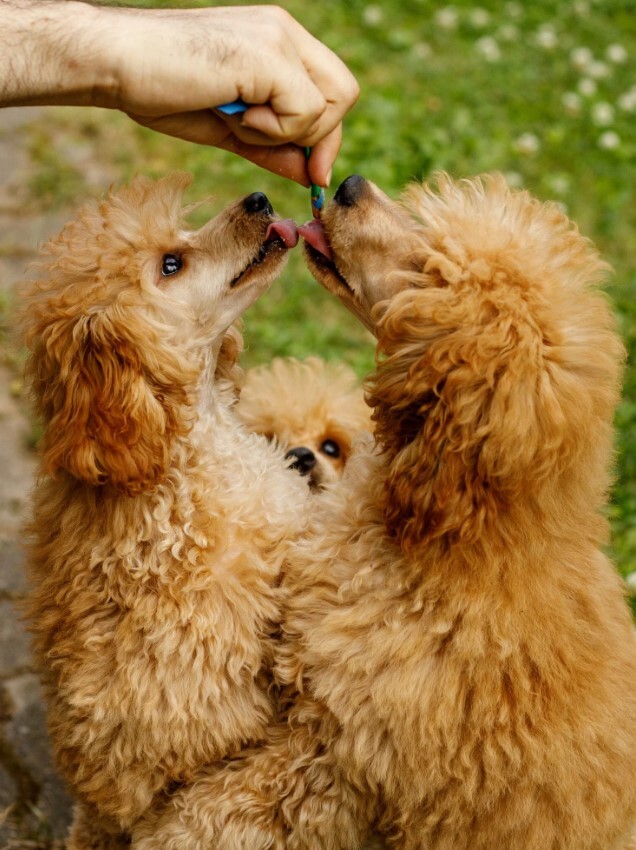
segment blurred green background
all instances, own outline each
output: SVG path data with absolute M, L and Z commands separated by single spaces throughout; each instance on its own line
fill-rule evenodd
M 513 186 L 528 188 L 540 198 L 558 200 L 616 270 L 609 286 L 630 355 L 623 401 L 617 419 L 619 432 L 617 478 L 611 510 L 615 557 L 624 576 L 634 573 L 636 558 L 636 206 L 633 188 L 636 160 L 636 17 L 632 0 L 552 0 L 441 4 L 423 0 L 363 2 L 359 0 L 329 0 L 319 3 L 284 0 L 280 4 L 344 59 L 361 83 L 361 99 L 346 120 L 343 148 L 334 170 L 333 187 L 354 171 L 374 180 L 388 193 L 396 196 L 405 183 L 444 168 L 456 177 L 501 170 Z M 138 171 L 157 176 L 175 168 L 191 171 L 195 179 L 189 196 L 194 200 L 213 194 L 217 208 L 241 195 L 260 189 L 268 194 L 278 212 L 302 222 L 310 216 L 308 191 L 220 151 L 194 146 L 145 131 L 118 114 L 96 110 L 56 110 L 46 127 L 32 130 L 32 154 L 38 165 L 30 187 L 39 204 L 65 205 L 97 190 L 76 163 L 86 152 L 112 166 L 118 182 Z M 373 346 L 365 331 L 311 280 L 296 250 L 281 281 L 246 316 L 246 366 L 282 354 L 305 355 L 313 353 L 350 363 L 362 376 L 373 363 Z M 137 5 L 172 6 L 177 4 L 160 0 Z

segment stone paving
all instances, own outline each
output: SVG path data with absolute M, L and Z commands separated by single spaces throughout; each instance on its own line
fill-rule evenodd
M 16 391 L 17 371 L 0 362 L 0 850 L 59 847 L 68 825 L 71 805 L 62 782 L 54 773 L 45 726 L 44 711 L 39 683 L 29 651 L 29 639 L 21 618 L 20 605 L 26 592 L 21 535 L 25 506 L 34 476 L 35 457 L 28 447 L 30 426 Z M 27 146 L 28 124 L 40 117 L 37 109 L 0 109 L 0 297 L 9 301 L 12 284 L 22 276 L 39 243 L 58 229 L 65 216 L 61 213 L 43 214 L 29 208 L 25 201 L 30 168 Z

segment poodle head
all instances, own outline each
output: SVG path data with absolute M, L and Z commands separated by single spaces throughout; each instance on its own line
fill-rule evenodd
M 182 216 L 182 196 L 191 178 L 180 174 L 154 182 L 140 176 L 101 202 L 89 204 L 43 249 L 36 280 L 23 284 L 21 321 L 30 355 L 26 366 L 37 411 L 44 424 L 42 447 L 44 470 L 52 476 L 61 470 L 90 485 L 110 485 L 132 496 L 154 486 L 166 472 L 174 436 L 189 432 L 195 395 L 205 375 L 229 378 L 240 347 L 240 335 L 233 324 L 279 273 L 286 258 L 286 247 L 295 244 L 295 226 L 275 220 L 268 199 L 259 192 L 231 206 L 198 230 L 186 229 Z
M 362 432 L 371 431 L 370 412 L 353 372 L 341 364 L 330 364 L 314 356 L 302 361 L 291 358 L 277 358 L 270 364 L 248 370 L 236 410 L 239 417 L 250 430 L 261 434 L 283 446 L 294 468 L 306 477 L 310 487 L 315 490 L 341 477 L 355 437 Z
M 537 516 L 581 511 L 584 516 L 606 499 L 612 451 L 612 417 L 618 398 L 623 351 L 607 301 L 596 287 L 606 268 L 590 245 L 555 204 L 540 204 L 525 192 L 511 193 L 499 175 L 457 182 L 441 174 L 435 187 L 413 185 L 397 204 L 360 176 L 349 177 L 339 188 L 320 224 L 301 227 L 308 263 L 316 279 L 366 324 L 378 338 L 378 366 L 368 382 L 378 441 L 388 460 L 383 505 L 388 530 L 406 551 L 436 538 L 473 543 L 489 523 L 505 531 L 507 521 L 531 502 Z

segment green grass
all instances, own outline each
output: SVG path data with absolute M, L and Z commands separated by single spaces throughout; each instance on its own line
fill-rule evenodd
M 616 270 L 609 289 L 619 315 L 630 358 L 625 381 L 625 398 L 618 415 L 618 474 L 611 511 L 616 559 L 625 576 L 636 569 L 636 268 L 636 206 L 633 189 L 636 161 L 636 22 L 632 0 L 535 0 L 531 2 L 484 2 L 479 6 L 460 0 L 446 7 L 432 0 L 406 0 L 402 2 L 346 0 L 310 4 L 299 0 L 283 0 L 281 4 L 344 59 L 361 82 L 361 99 L 346 120 L 344 144 L 334 170 L 333 186 L 350 173 L 362 173 L 394 196 L 411 179 L 421 179 L 441 168 L 459 177 L 494 170 L 503 171 L 514 185 L 527 187 L 540 198 L 559 200 Z M 243 194 L 263 189 L 281 214 L 303 220 L 309 217 L 309 192 L 222 152 L 168 139 L 133 126 L 121 115 L 83 111 L 78 133 L 116 165 L 122 181 L 138 170 L 157 175 L 176 168 L 194 173 L 193 199 L 213 193 L 219 206 Z M 372 362 L 372 343 L 358 325 L 316 286 L 295 255 L 281 281 L 246 316 L 247 364 L 268 360 L 273 354 L 317 354 L 349 362 L 362 374 Z M 47 198 L 54 190 L 49 157 L 42 160 L 41 193 Z M 60 186 L 64 199 L 73 185 L 73 162 L 69 162 Z M 171 2 L 139 1 L 138 5 L 175 5 Z

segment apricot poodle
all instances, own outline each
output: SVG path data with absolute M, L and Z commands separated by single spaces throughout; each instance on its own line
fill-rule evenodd
M 233 414 L 240 335 L 232 325 L 277 276 L 297 235 L 294 223 L 277 221 L 266 197 L 258 192 L 233 205 L 196 232 L 183 226 L 181 198 L 190 178 L 178 175 L 153 183 L 141 177 L 100 203 L 89 204 L 43 251 L 37 281 L 25 285 L 23 322 L 29 351 L 28 369 L 35 406 L 44 426 L 40 473 L 34 497 L 30 552 L 31 593 L 30 612 L 35 649 L 48 697 L 48 723 L 58 766 L 80 802 L 68 848 L 115 848 L 127 845 L 126 831 L 163 790 L 192 777 L 197 768 L 262 738 L 274 708 L 270 692 L 271 632 L 279 617 L 276 589 L 288 544 L 302 530 L 309 489 L 288 465 L 282 449 L 247 431 Z
M 636 818 L 636 640 L 621 581 L 604 551 L 609 536 L 605 512 L 613 465 L 613 415 L 619 395 L 623 351 L 608 302 L 598 287 L 605 265 L 558 208 L 509 191 L 499 176 L 455 183 L 442 175 L 436 188 L 413 186 L 398 205 L 361 177 L 345 180 L 320 224 L 302 228 L 312 273 L 368 326 L 378 338 L 378 366 L 368 383 L 378 442 L 350 459 L 342 482 L 322 496 L 305 535 L 293 546 L 283 577 L 288 598 L 276 664 L 287 716 L 269 729 L 265 743 L 232 761 L 210 765 L 135 829 L 136 848 L 354 850 L 374 824 L 392 847 L 411 850 L 614 850 L 625 847 Z
M 342 364 L 328 363 L 317 357 L 309 357 L 302 361 L 290 358 L 276 358 L 269 364 L 247 370 L 236 410 L 239 419 L 251 430 L 264 435 L 284 447 L 295 468 L 304 476 L 313 490 L 340 479 L 355 439 L 359 434 L 371 431 L 370 409 L 365 403 L 362 391 L 352 370 Z

